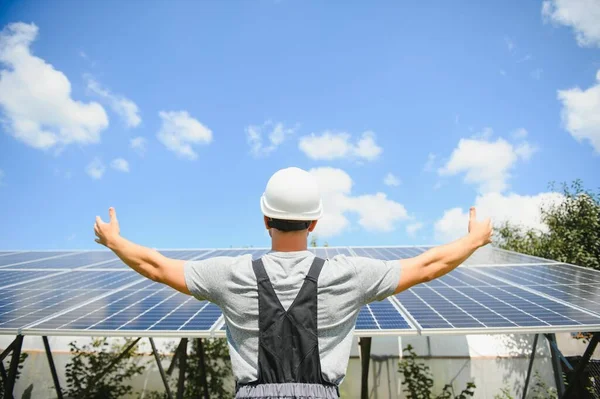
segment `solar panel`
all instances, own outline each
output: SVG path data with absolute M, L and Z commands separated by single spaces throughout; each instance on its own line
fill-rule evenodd
M 62 256 L 70 255 L 74 254 L 73 252 L 55 251 L 34 251 L 30 252 L 18 252 L 0 257 L 0 267 L 6 266 L 14 264 L 22 264 L 33 260 L 40 259 L 50 259 L 55 257 Z
M 26 261 L 26 263 L 18 263 L 10 265 L 5 265 L 1 267 L 6 270 L 15 269 L 68 269 L 77 268 L 88 265 L 95 265 L 112 260 L 118 259 L 114 253 L 107 251 L 87 251 L 85 252 L 74 252 L 64 256 L 53 257 L 47 259 Z
M 22 271 L 9 270 L 0 272 L 1 277 L 0 284 L 0 288 L 5 288 L 22 283 L 30 281 L 49 277 L 57 274 L 59 272 L 52 273 L 50 274 L 46 271 Z
M 447 332 L 451 330 L 457 333 L 473 332 L 479 330 L 487 331 L 500 330 L 507 332 L 511 330 L 560 331 L 572 331 L 583 328 L 600 328 L 600 316 L 571 307 L 556 300 L 501 281 L 479 271 L 468 268 L 459 268 L 445 276 L 428 284 L 414 287 L 395 296 L 413 319 L 417 322 L 424 333 Z M 486 267 L 479 270 L 489 270 L 497 268 Z
M 494 248 L 488 246 L 477 251 L 463 266 L 440 278 L 415 287 L 396 296 L 364 306 L 357 316 L 356 335 L 402 335 L 407 334 L 523 332 L 600 331 L 600 272 Z M 40 251 L 0 252 L 0 333 L 101 335 L 172 336 L 205 336 L 224 333 L 223 317 L 217 305 L 187 296 L 146 279 L 130 269 L 109 251 Z M 308 249 L 321 258 L 332 258 L 339 255 L 368 257 L 385 260 L 403 259 L 419 255 L 431 247 L 321 247 Z M 250 255 L 255 259 L 270 251 L 266 248 L 224 248 L 220 249 L 202 249 L 158 250 L 166 256 L 184 260 L 197 260 L 213 257 Z
M 156 331 L 190 332 L 196 335 L 201 334 L 207 335 L 221 315 L 219 308 L 215 305 L 206 301 L 198 301 L 191 297 L 179 293 L 163 285 L 143 283 L 105 295 L 50 318 L 40 323 L 34 323 L 23 330 L 27 332 L 46 331 L 51 330 L 60 334 L 67 334 L 74 331 L 81 332 L 92 332 L 96 334 L 110 331 L 112 335 L 127 335 L 131 333 L 137 336 L 156 335 Z

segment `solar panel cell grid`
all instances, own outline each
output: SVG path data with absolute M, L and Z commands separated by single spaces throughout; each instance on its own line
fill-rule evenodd
M 0 272 L 0 288 L 6 287 L 12 285 L 29 281 L 33 279 L 37 279 L 52 276 L 58 273 L 49 273 L 45 271 L 23 271 L 7 270 Z
M 3 266 L 7 270 L 16 268 L 21 269 L 69 269 L 78 268 L 83 266 L 95 264 L 111 260 L 118 259 L 112 252 L 106 251 L 89 251 L 91 252 L 73 253 L 65 256 L 61 256 L 43 260 L 31 261 L 21 264 Z
M 0 267 L 18 263 L 28 262 L 32 260 L 41 259 L 46 259 L 70 254 L 69 252 L 59 251 L 52 252 L 38 251 L 33 251 L 31 252 L 21 252 L 10 254 L 0 257 Z

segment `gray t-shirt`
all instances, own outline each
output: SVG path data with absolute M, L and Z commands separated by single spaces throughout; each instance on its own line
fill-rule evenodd
M 364 304 L 387 297 L 395 291 L 400 278 L 400 262 L 376 260 L 363 257 L 350 257 L 339 255 L 327 260 L 318 279 L 318 338 L 322 373 L 329 382 L 339 384 L 344 378 L 350 354 L 353 333 L 358 312 Z M 246 383 L 256 380 L 258 375 L 258 294 L 256 278 L 253 272 L 250 255 L 235 257 L 217 257 L 195 261 L 187 261 L 184 270 L 187 287 L 196 298 L 209 300 L 221 307 L 227 326 L 227 336 L 234 375 L 239 382 Z M 262 257 L 264 266 L 282 306 L 287 309 L 292 303 L 299 291 L 314 258 L 310 251 L 292 252 L 270 252 Z

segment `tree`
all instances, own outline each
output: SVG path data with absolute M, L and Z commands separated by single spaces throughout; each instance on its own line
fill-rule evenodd
M 109 344 L 107 336 L 100 338 L 93 338 L 91 343 L 79 347 L 75 341 L 70 343 L 70 351 L 73 356 L 66 368 L 67 389 L 63 391 L 63 396 L 78 398 L 82 397 L 94 399 L 106 399 L 119 398 L 132 394 L 133 388 L 128 383 L 132 377 L 144 371 L 145 367 L 139 364 L 139 360 L 134 358 L 137 350 L 137 345 L 133 346 L 121 359 L 110 368 L 103 377 L 98 374 L 105 371 L 112 362 L 117 360 L 123 351 L 134 340 L 129 338 L 121 346 L 117 343 Z
M 225 338 L 217 338 L 213 339 L 202 339 L 203 346 L 208 389 L 210 398 L 218 399 L 219 398 L 232 397 L 234 389 L 233 377 L 227 342 Z M 203 398 L 204 390 L 202 382 L 202 370 L 200 362 L 200 339 L 193 339 L 190 352 L 186 358 L 185 388 L 182 396 L 187 399 Z M 157 391 L 152 391 L 143 395 L 144 399 L 163 399 L 167 397 L 166 393 Z M 174 373 L 169 382 L 170 389 L 174 396 L 177 391 L 177 379 L 178 373 Z M 179 359 L 176 364 L 179 365 Z
M 541 207 L 541 220 L 547 227 L 547 231 L 541 231 L 534 229 L 526 229 L 506 222 L 496 231 L 496 245 L 502 248 L 558 261 L 592 268 L 600 270 L 600 194 L 584 189 L 581 180 L 576 180 L 569 186 L 563 182 L 562 189 L 563 200 L 556 204 L 546 204 Z

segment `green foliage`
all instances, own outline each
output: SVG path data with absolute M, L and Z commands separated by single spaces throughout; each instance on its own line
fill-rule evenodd
M 310 247 L 317 247 L 318 245 L 318 241 L 316 236 L 312 234 L 310 242 Z
M 135 359 L 137 345 L 133 346 L 105 375 L 98 380 L 99 374 L 105 370 L 113 362 L 134 339 L 126 339 L 123 345 L 116 344 L 110 345 L 107 336 L 102 338 L 93 338 L 91 343 L 79 347 L 75 341 L 69 344 L 72 359 L 66 366 L 67 389 L 62 394 L 71 397 L 84 397 L 92 399 L 106 399 L 119 398 L 132 393 L 132 386 L 126 383 L 134 376 L 143 372 L 145 367 L 139 364 L 139 360 Z
M 430 368 L 423 363 L 417 361 L 417 356 L 410 344 L 403 351 L 405 354 L 399 364 L 399 372 L 403 374 L 404 379 L 402 382 L 403 386 L 403 390 L 406 394 L 407 399 L 464 399 L 474 396 L 474 391 L 476 387 L 473 382 L 468 382 L 466 388 L 461 391 L 458 395 L 454 395 L 452 386 L 448 384 L 445 385 L 441 393 L 437 395 L 433 394 L 432 390 L 434 383 L 431 373 Z
M 557 399 L 557 393 L 556 389 L 550 387 L 542 380 L 541 376 L 537 370 L 534 373 L 533 380 L 531 384 L 528 389 L 527 399 Z M 515 399 L 509 389 L 505 387 L 501 391 L 501 393 L 494 396 L 494 399 Z
M 495 237 L 498 247 L 523 253 L 592 268 L 600 270 L 600 193 L 594 193 L 583 188 L 581 181 L 577 180 L 570 185 L 562 184 L 562 193 L 564 200 L 556 204 L 544 204 L 541 208 L 541 218 L 543 223 L 548 226 L 548 231 L 544 232 L 533 229 L 527 229 L 506 223 L 497 230 Z
M 24 366 L 24 363 L 28 356 L 28 354 L 26 353 L 21 353 L 19 359 L 19 363 L 17 369 L 16 380 L 18 380 L 21 374 L 21 371 Z M 5 394 L 4 388 L 4 384 L 0 383 L 0 397 L 4 397 L 4 392 Z M 9 367 L 5 366 L 5 368 L 8 375 L 8 373 Z M 11 356 L 8 356 L 8 359 L 11 359 Z M 0 382 L 2 381 L 1 379 Z
M 234 388 L 232 371 L 227 342 L 223 337 L 219 339 L 202 339 L 203 348 L 204 348 L 209 396 L 216 399 L 228 397 L 233 397 Z M 194 399 L 203 397 L 204 392 L 202 382 L 202 371 L 200 365 L 200 339 L 195 339 L 191 341 L 191 350 L 187 357 L 186 368 L 184 398 Z M 165 393 L 153 391 L 144 395 L 144 399 L 162 399 L 167 397 Z M 177 388 L 177 379 L 178 373 L 175 372 L 169 382 L 171 392 L 175 395 Z M 179 366 L 179 359 L 177 362 Z
M 227 342 L 223 337 L 222 339 L 203 339 L 202 342 L 204 348 L 208 388 L 211 398 L 233 397 L 233 387 L 228 387 L 226 383 L 227 379 L 232 380 L 232 371 Z M 185 398 L 196 398 L 203 397 L 202 372 L 200 365 L 200 339 L 193 339 L 191 352 L 188 358 L 186 374 L 186 381 Z

